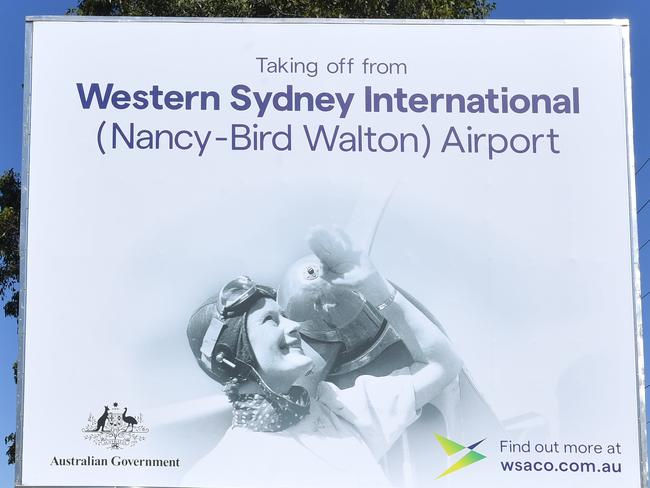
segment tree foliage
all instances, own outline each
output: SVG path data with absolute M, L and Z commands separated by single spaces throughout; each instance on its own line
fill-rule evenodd
M 69 13 L 77 15 L 112 16 L 216 17 L 256 17 L 271 18 L 292 17 L 315 18 L 402 18 L 417 19 L 440 18 L 458 19 L 465 18 L 481 19 L 487 17 L 496 5 L 488 0 L 256 0 L 81 0 L 76 8 L 70 9 Z
M 20 198 L 21 190 L 20 179 L 14 170 L 10 168 L 0 176 L 0 294 L 5 300 L 4 311 L 7 316 L 18 317 L 18 286 L 20 264 L 19 253 L 20 221 Z
M 20 179 L 14 170 L 10 169 L 0 175 L 0 294 L 5 301 L 4 310 L 6 316 L 18 317 L 18 308 L 19 298 L 18 286 L 20 263 L 19 241 L 20 235 L 20 209 L 21 187 Z M 5 437 L 6 452 L 8 464 L 15 464 L 15 434 L 11 433 Z M 14 362 L 14 380 L 17 380 L 17 366 Z
M 6 452 L 8 459 L 8 464 L 15 464 L 15 433 L 10 433 L 12 434 L 7 435 L 4 440 L 7 447 Z

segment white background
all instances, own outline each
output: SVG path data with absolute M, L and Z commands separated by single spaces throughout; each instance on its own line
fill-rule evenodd
M 624 455 L 596 460 L 623 461 L 623 472 L 617 475 L 537 474 L 527 482 L 569 487 L 586 481 L 592 486 L 639 486 L 635 356 L 621 26 L 379 25 L 271 25 L 267 24 L 43 22 L 34 25 L 27 285 L 23 476 L 24 485 L 174 485 L 218 431 L 211 410 L 219 409 L 221 426 L 229 415 L 218 386 L 199 371 L 187 346 L 185 327 L 191 311 L 225 282 L 242 272 L 273 285 L 287 265 L 308 251 L 304 239 L 312 224 L 346 223 L 358 194 L 379 179 L 400 181 L 377 236 L 372 258 L 383 273 L 420 299 L 444 323 L 479 388 L 502 420 L 533 412 L 546 422 L 550 438 L 595 443 L 622 443 Z M 304 124 L 338 124 L 355 131 L 358 123 L 384 131 L 414 131 L 425 122 L 440 145 L 449 126 L 509 134 L 557 131 L 561 154 L 504 154 L 489 162 L 484 154 L 435 153 L 426 160 L 411 154 L 309 152 L 298 129 Z M 481 93 L 507 85 L 512 93 L 570 93 L 572 86 L 580 86 L 580 115 L 364 114 L 359 103 L 366 83 L 381 91 Z M 278 129 L 294 124 L 293 152 L 230 152 L 226 146 L 210 146 L 200 159 L 191 151 L 116 151 L 100 156 L 94 141 L 101 121 L 135 122 L 140 128 L 228 131 L 231 123 L 259 123 L 261 128 Z M 151 432 L 145 441 L 120 456 L 181 458 L 181 470 L 50 467 L 51 457 L 109 457 L 114 454 L 83 439 L 81 431 L 89 414 L 116 400 L 142 415 Z M 119 89 L 216 90 L 223 94 L 221 111 L 81 110 L 75 83 L 114 82 Z M 358 93 L 346 121 L 331 113 L 273 113 L 258 121 L 254 112 L 234 112 L 227 106 L 229 89 L 240 82 L 262 91 L 284 89 L 288 83 L 302 90 Z M 324 64 L 342 57 L 407 63 L 407 76 L 329 75 Z M 259 74 L 257 55 L 319 61 L 320 76 Z M 497 462 L 483 462 L 486 486 L 521 486 L 522 479 L 499 472 Z

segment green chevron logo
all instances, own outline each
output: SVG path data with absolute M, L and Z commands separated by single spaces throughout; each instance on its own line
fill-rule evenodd
M 435 479 L 439 479 L 454 472 L 473 464 L 486 458 L 486 456 L 474 450 L 475 447 L 482 443 L 485 439 L 474 443 L 469 446 L 465 446 L 435 433 L 436 438 L 447 455 L 448 457 L 453 455 L 466 449 L 470 450 L 460 459 L 441 474 Z

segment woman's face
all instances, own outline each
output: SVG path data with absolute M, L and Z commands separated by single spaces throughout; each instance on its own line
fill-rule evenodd
M 306 374 L 313 366 L 313 361 L 304 354 L 300 337 L 298 331 L 300 324 L 290 320 L 282 315 L 279 305 L 274 300 L 262 296 L 253 306 L 248 313 L 246 326 L 251 345 L 259 366 L 259 374 L 267 385 L 275 391 L 281 393 L 288 391 L 295 381 Z

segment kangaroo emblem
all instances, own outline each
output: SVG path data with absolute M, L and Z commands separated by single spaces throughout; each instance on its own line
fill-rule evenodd
M 86 424 L 81 430 L 85 439 L 97 445 L 110 449 L 121 449 L 133 446 L 146 439 L 149 429 L 144 423 L 142 412 L 135 416 L 128 415 L 128 407 L 120 406 L 117 402 L 113 402 L 110 406 L 104 406 L 104 413 L 96 419 L 92 413 L 89 413 Z
M 93 430 L 96 432 L 100 430 L 100 427 L 102 432 L 104 432 L 105 425 L 108 417 L 108 415 L 109 410 L 108 406 L 104 406 L 105 410 L 103 414 L 98 418 L 96 428 Z

